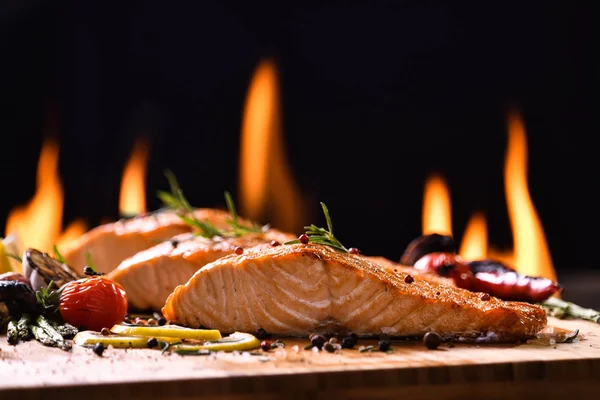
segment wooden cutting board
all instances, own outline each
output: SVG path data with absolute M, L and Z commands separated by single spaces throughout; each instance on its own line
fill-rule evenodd
M 375 399 L 402 398 L 439 400 L 477 397 L 489 399 L 512 398 L 597 398 L 600 393 L 600 325 L 584 321 L 564 321 L 550 318 L 548 325 L 569 330 L 580 329 L 580 334 L 576 343 L 503 345 L 442 345 L 438 350 L 428 350 L 420 343 L 393 343 L 393 353 L 371 352 L 361 353 L 357 350 L 343 350 L 336 353 L 314 352 L 303 349 L 307 341 L 283 339 L 285 348 L 258 355 L 224 353 L 207 356 L 182 356 L 144 349 L 133 350 L 109 349 L 100 358 L 90 350 L 75 346 L 71 352 L 41 346 L 35 341 L 9 346 L 4 338 L 0 338 L 0 399 L 106 399 L 110 398 L 145 399 L 187 399 L 191 398 L 216 399 L 326 398 Z M 369 345 L 372 341 L 360 341 L 358 345 Z

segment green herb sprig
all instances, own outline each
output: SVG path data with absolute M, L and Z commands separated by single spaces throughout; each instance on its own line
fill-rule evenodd
M 42 312 L 49 313 L 51 314 L 56 312 L 58 308 L 60 295 L 64 286 L 62 288 L 55 290 L 51 289 L 53 285 L 56 286 L 53 281 L 50 281 L 47 287 L 43 287 L 36 291 L 36 299 L 38 304 L 42 310 Z
M 327 229 L 319 227 L 313 224 L 304 227 L 309 243 L 312 243 L 324 245 L 331 247 L 338 251 L 345 253 L 349 253 L 349 249 L 347 248 L 335 237 L 330 216 L 329 211 L 325 203 L 320 202 L 327 224 Z M 285 245 L 301 243 L 299 239 L 295 239 L 284 243 Z
M 255 224 L 246 224 L 240 221 L 232 196 L 229 192 L 225 191 L 225 199 L 228 211 L 232 217 L 227 220 L 230 230 L 220 229 L 213 224 L 207 221 L 201 221 L 194 215 L 194 209 L 184 195 L 173 172 L 166 169 L 165 174 L 169 183 L 170 188 L 170 192 L 162 191 L 158 191 L 158 196 L 166 208 L 174 210 L 181 219 L 186 223 L 199 231 L 200 235 L 210 239 L 216 237 L 237 237 L 251 233 L 261 233 L 268 229 L 267 225 L 262 227 Z

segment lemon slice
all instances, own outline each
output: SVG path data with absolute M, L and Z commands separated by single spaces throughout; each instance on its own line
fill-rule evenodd
M 22 256 L 19 250 L 20 246 L 20 241 L 16 234 L 12 234 L 0 240 L 0 273 L 10 272 L 13 271 L 18 273 L 22 273 L 22 266 L 19 261 L 8 256 L 8 254 L 12 254 Z
M 171 346 L 170 349 L 176 352 L 186 353 L 190 353 L 201 350 L 220 351 L 224 351 L 228 352 L 233 351 L 238 351 L 251 350 L 260 347 L 260 342 L 256 337 L 251 334 L 239 332 L 235 332 L 228 336 L 216 340 L 206 341 L 203 345 L 187 344 L 176 344 Z
M 106 346 L 111 345 L 115 348 L 148 348 L 147 343 L 150 338 L 141 336 L 117 335 L 103 335 L 100 333 L 93 331 L 82 331 L 77 333 L 73 339 L 74 343 L 80 346 L 87 347 L 93 347 L 96 343 L 101 343 Z M 179 342 L 180 338 L 168 337 L 153 337 L 160 341 L 172 343 Z
M 0 241 L 0 274 L 13 271 L 11 264 L 5 250 L 4 245 L 2 241 Z
M 206 340 L 216 340 L 222 338 L 220 331 L 216 330 L 187 328 L 175 325 L 161 326 L 130 326 L 118 324 L 111 327 L 111 332 L 117 334 L 134 336 L 155 337 L 169 337 L 183 339 Z

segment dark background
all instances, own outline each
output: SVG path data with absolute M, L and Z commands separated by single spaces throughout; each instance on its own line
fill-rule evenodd
M 339 238 L 348 246 L 398 259 L 406 244 L 420 233 L 423 184 L 429 173 L 436 171 L 447 177 L 451 190 L 455 236 L 460 239 L 470 213 L 478 208 L 488 215 L 490 241 L 499 247 L 512 245 L 502 179 L 506 136 L 506 115 L 511 106 L 519 109 L 525 121 L 529 146 L 529 181 L 532 198 L 543 223 L 558 274 L 597 269 L 598 184 L 597 113 L 598 70 L 597 12 L 586 2 L 440 2 L 418 1 L 366 2 L 354 5 L 344 2 L 169 2 L 159 1 L 102 2 L 10 0 L 2 3 L 1 121 L 0 227 L 11 207 L 28 201 L 34 192 L 36 166 L 43 134 L 56 134 L 61 144 L 60 169 L 65 189 L 65 223 L 83 215 L 92 226 L 104 218 L 117 218 L 119 186 L 123 167 L 135 138 L 145 134 L 152 142 L 147 183 L 149 208 L 158 208 L 155 191 L 166 187 L 162 170 L 173 169 L 192 204 L 199 206 L 222 206 L 224 190 L 237 191 L 238 154 L 242 109 L 252 72 L 262 57 L 274 57 L 280 72 L 285 139 L 294 175 L 303 192 L 329 206 Z M 317 200 L 305 205 L 313 222 L 323 224 Z

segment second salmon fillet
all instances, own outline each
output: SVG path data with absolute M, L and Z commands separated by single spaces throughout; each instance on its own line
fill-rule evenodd
M 421 336 L 432 330 L 447 338 L 496 342 L 511 342 L 532 336 L 546 326 L 546 314 L 542 307 L 526 303 L 504 301 L 472 292 L 447 285 L 430 282 L 419 276 L 407 278 L 407 273 L 399 271 L 394 273 L 362 256 L 334 251 L 328 247 L 316 244 L 294 244 L 268 248 L 257 251 L 223 257 L 199 270 L 185 285 L 178 286 L 168 298 L 162 312 L 166 319 L 191 327 L 203 326 L 229 333 L 236 331 L 255 332 L 260 328 L 272 334 L 290 336 L 307 336 L 311 333 L 338 333 L 353 332 L 361 336 L 385 334 L 392 336 Z
M 246 252 L 281 244 L 296 237 L 274 229 L 270 229 L 262 233 L 250 233 L 239 237 L 227 238 L 218 237 L 210 239 L 190 234 L 179 235 L 169 240 L 142 251 L 125 260 L 106 277 L 122 285 L 127 294 L 130 309 L 141 310 L 159 310 L 163 307 L 168 296 L 178 285 L 186 283 L 194 274 L 198 270 L 207 264 L 229 254 L 233 254 L 236 250 Z

